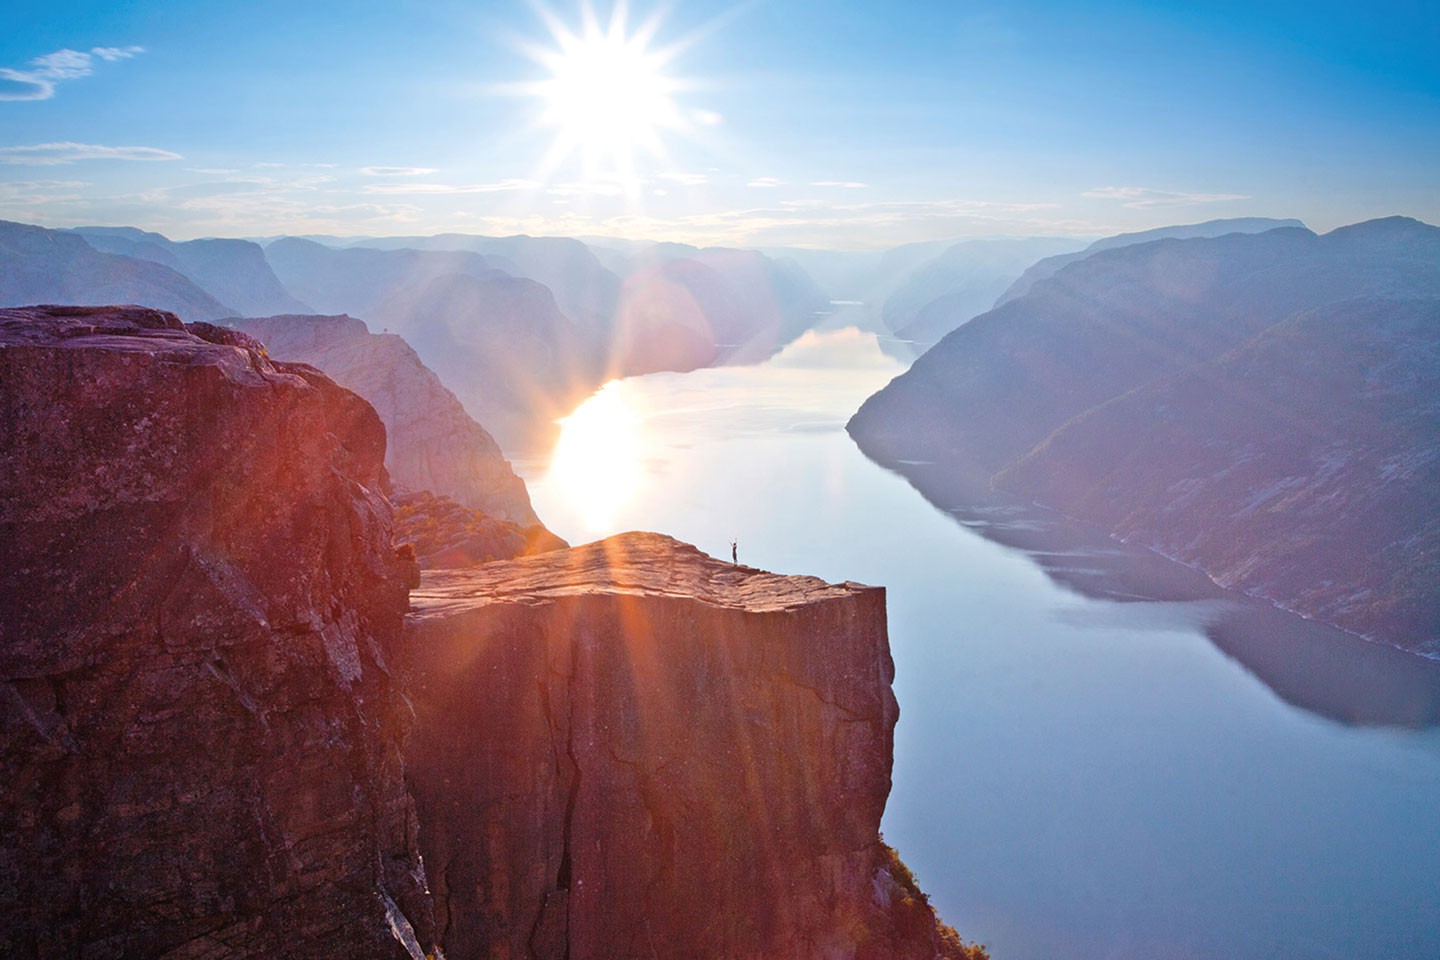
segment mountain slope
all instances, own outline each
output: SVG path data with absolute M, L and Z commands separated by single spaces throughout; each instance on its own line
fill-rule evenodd
M 885 326 L 901 338 L 918 342 L 919 352 L 971 318 L 990 309 L 998 297 L 1038 259 L 1077 251 L 1084 242 L 1067 238 L 1038 237 L 1034 238 L 1000 238 L 963 241 L 947 248 L 941 255 L 909 275 L 905 283 L 885 300 L 882 313 Z
M 1037 282 L 1052 276 L 1068 264 L 1102 251 L 1151 242 L 1162 239 L 1185 239 L 1212 238 L 1234 233 L 1258 233 L 1281 228 L 1306 228 L 1302 221 L 1294 219 L 1248 218 L 1233 218 L 1208 221 L 1196 224 L 1170 226 L 1109 237 L 1096 241 L 1083 250 L 1046 257 L 1027 269 L 993 304 L 997 307 L 1027 293 Z
M 1439 489 L 1425 466 L 1434 437 L 1422 428 L 1438 398 L 1422 366 L 1432 362 L 1424 310 L 1396 302 L 1440 297 L 1440 228 L 1392 217 L 1318 235 L 1293 228 L 1207 239 L 1167 240 L 1103 251 L 1069 265 L 1021 296 L 959 328 L 863 405 L 847 428 L 868 456 L 904 471 L 907 460 L 935 463 L 953 500 L 995 486 L 1042 500 L 1196 563 L 1215 577 L 1409 649 L 1430 649 L 1411 584 L 1430 573 L 1424 524 L 1404 534 L 1378 520 L 1366 498 L 1381 497 L 1387 516 L 1412 519 L 1430 510 Z M 1314 490 L 1279 513 L 1253 537 L 1226 530 L 1230 523 L 1260 524 L 1244 507 L 1273 484 Z M 1404 345 L 1360 374 L 1351 366 L 1380 349 L 1350 338 L 1373 333 Z M 1396 583 L 1391 599 L 1355 599 L 1377 573 Z M 1249 364 L 1245 376 L 1193 373 L 1236 351 L 1226 364 Z M 1306 511 L 1334 509 L 1320 533 L 1307 532 Z M 1397 391 L 1390 406 L 1375 407 L 1374 391 Z M 1387 483 L 1364 479 L 1363 470 L 1381 471 Z M 1287 389 L 1285 383 L 1308 383 L 1312 393 Z M 1237 471 L 1229 482 L 1216 479 L 1229 465 Z M 1409 366 L 1397 359 L 1408 349 L 1416 354 Z M 1316 356 L 1337 365 L 1328 376 Z M 1191 483 L 1208 478 L 1205 497 Z M 1332 477 L 1345 495 L 1324 486 Z M 1359 560 L 1341 558 L 1352 547 Z
M 169 266 L 141 259 L 99 252 L 77 234 L 0 220 L 0 307 L 53 303 L 97 306 L 118 303 L 130 303 L 170 311 L 189 321 L 218 319 L 236 313 Z
M 266 261 L 264 253 L 257 244 L 243 240 L 209 238 L 175 243 L 164 236 L 125 227 L 81 227 L 72 231 L 83 236 L 90 245 L 100 251 L 163 264 L 186 276 L 212 296 L 248 317 L 284 313 L 308 313 L 311 309 L 287 292 Z
M 263 318 L 227 320 L 227 324 L 258 339 L 277 360 L 308 362 L 372 404 L 388 431 L 385 465 L 396 485 L 407 491 L 432 491 L 494 517 L 527 527 L 538 523 L 522 481 L 515 475 L 491 435 L 467 415 L 459 401 L 423 363 L 406 342 L 394 334 L 372 335 L 362 321 L 346 316 L 279 316 Z

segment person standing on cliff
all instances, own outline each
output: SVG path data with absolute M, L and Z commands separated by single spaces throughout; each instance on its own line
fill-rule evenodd
M 732 563 L 738 564 L 738 549 L 736 540 L 732 539 L 731 543 L 730 543 L 732 551 Z

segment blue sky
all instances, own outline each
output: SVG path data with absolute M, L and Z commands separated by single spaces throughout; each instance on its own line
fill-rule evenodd
M 538 6 L 516 3 L 62 2 L 9 11 L 0 46 L 0 217 L 54 225 L 133 224 L 181 238 L 207 235 L 477 233 L 607 234 L 704 242 L 861 248 L 956 236 L 1105 233 L 1228 216 L 1298 216 L 1317 229 L 1397 212 L 1440 223 L 1440 10 L 1428 3 L 885 3 L 797 0 L 632 4 L 626 33 L 658 16 L 648 51 L 668 54 L 661 71 L 672 113 L 656 132 L 660 154 L 637 147 L 624 159 L 588 163 L 582 151 L 550 157 L 566 123 L 542 123 L 551 101 L 533 90 L 553 74 L 555 40 Z M 549 13 L 572 32 L 581 30 L 580 7 L 555 3 Z M 595 14 L 604 27 L 614 7 L 599 3 Z

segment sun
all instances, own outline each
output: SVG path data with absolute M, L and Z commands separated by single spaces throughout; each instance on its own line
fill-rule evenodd
M 682 130 L 688 125 L 673 96 L 683 85 L 666 71 L 680 46 L 655 49 L 653 44 L 659 18 L 653 18 L 631 31 L 624 2 L 613 6 L 608 25 L 602 27 L 590 5 L 582 6 L 580 30 L 572 31 L 547 10 L 540 10 L 555 47 L 527 49 L 529 56 L 548 72 L 548 78 L 525 87 L 543 103 L 539 124 L 554 131 L 554 141 L 542 164 L 542 179 L 574 155 L 579 155 L 586 180 L 634 181 L 638 155 L 666 159 L 662 133 Z

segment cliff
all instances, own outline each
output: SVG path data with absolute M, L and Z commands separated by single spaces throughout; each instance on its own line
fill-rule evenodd
M 388 667 L 400 646 L 406 575 L 391 546 L 382 424 L 367 404 L 309 367 L 268 362 L 249 338 L 149 309 L 40 307 L 0 312 L 0 773 L 0 954 L 13 957 L 335 957 L 419 957 L 432 929 L 400 752 L 408 714 Z
M 1435 435 L 1434 323 L 1425 316 L 1440 293 L 1440 229 L 1404 217 L 1345 227 L 1322 236 L 1298 229 L 1146 243 L 1102 251 L 1069 264 L 1019 297 L 959 328 L 863 405 L 847 427 L 866 454 L 907 474 L 928 497 L 945 507 L 974 502 L 994 489 L 1041 502 L 1198 566 L 1219 582 L 1245 589 L 1305 614 L 1412 651 L 1434 653 L 1440 635 L 1433 613 L 1434 553 Z
M 881 589 L 774 575 L 723 563 L 659 535 L 632 534 L 576 549 L 428 574 L 407 629 L 407 592 L 420 573 L 393 545 L 383 425 L 370 405 L 307 365 L 274 362 L 245 334 L 148 309 L 35 307 L 0 312 L 0 777 L 0 955 L 17 957 L 376 958 L 471 957 L 983 957 L 939 924 L 908 872 L 876 835 L 889 787 L 894 703 Z
M 489 433 L 467 414 L 463 406 L 402 338 L 393 334 L 372 334 L 364 322 L 348 316 L 279 316 L 229 320 L 225 323 L 262 341 L 273 358 L 310 363 L 372 404 L 387 429 L 386 467 L 397 487 L 410 491 L 431 491 L 498 519 L 528 527 L 539 523 L 525 487 Z
M 719 561 L 661 535 L 632 533 L 573 549 L 463 570 L 427 572 L 412 600 L 409 670 L 418 721 L 405 760 L 422 822 L 421 840 L 446 953 L 454 960 L 483 957 L 588 958 L 619 957 L 924 957 L 963 954 L 951 931 L 947 940 L 877 837 L 889 786 L 895 717 L 882 589 L 775 575 Z
M 466 507 L 447 497 L 438 496 L 426 491 L 397 494 L 392 500 L 394 507 L 394 540 L 397 545 L 409 545 L 422 569 L 464 567 L 499 559 L 509 559 L 569 547 L 567 543 L 540 524 L 525 526 Z

